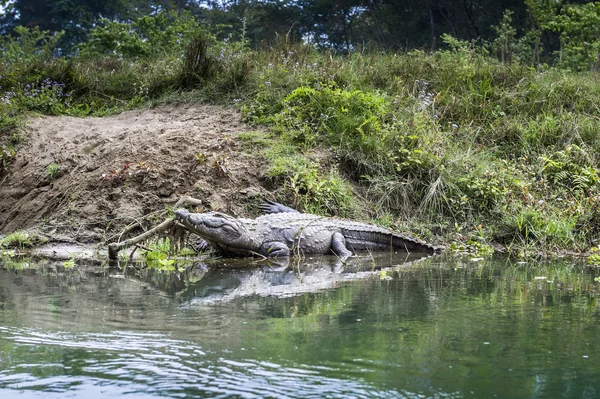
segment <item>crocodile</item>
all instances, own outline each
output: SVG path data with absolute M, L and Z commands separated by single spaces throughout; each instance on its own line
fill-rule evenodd
M 397 233 L 374 225 L 336 218 L 303 213 L 274 202 L 269 202 L 261 206 L 262 210 L 270 213 L 253 219 L 245 218 L 236 218 L 220 212 L 192 213 L 185 209 L 180 209 L 175 212 L 175 219 L 189 231 L 201 237 L 213 248 L 224 254 L 248 256 L 253 254 L 268 257 L 285 257 L 295 254 L 335 254 L 344 260 L 357 251 L 374 251 L 389 250 L 432 254 L 440 252 L 442 248 L 431 245 L 409 235 Z

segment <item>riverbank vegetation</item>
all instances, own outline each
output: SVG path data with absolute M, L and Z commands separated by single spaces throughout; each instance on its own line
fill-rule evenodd
M 517 33 L 510 10 L 494 23 L 493 35 L 486 41 L 464 40 L 442 33 L 435 52 L 418 48 L 402 51 L 375 46 L 334 46 L 281 34 L 264 46 L 249 39 L 244 23 L 237 28 L 206 23 L 190 14 L 164 10 L 126 21 L 100 20 L 86 32 L 85 40 L 65 49 L 64 33 L 19 27 L 1 39 L 0 82 L 0 173 L 7 173 L 23 138 L 22 122 L 28 114 L 100 116 L 159 103 L 208 102 L 239 107 L 247 124 L 268 127 L 268 133 L 249 133 L 239 139 L 271 162 L 268 174 L 280 200 L 310 212 L 371 219 L 400 230 L 412 230 L 424 238 L 451 243 L 454 248 L 481 248 L 496 242 L 517 253 L 589 252 L 600 243 L 600 99 L 599 50 L 600 3 L 544 8 L 545 2 L 526 1 L 531 28 Z M 561 50 L 556 53 L 543 49 L 543 35 L 555 35 Z

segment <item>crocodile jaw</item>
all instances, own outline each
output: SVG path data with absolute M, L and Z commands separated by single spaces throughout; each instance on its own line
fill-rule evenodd
M 244 226 L 240 224 L 238 220 L 230 216 L 218 212 L 198 213 L 191 213 L 183 208 L 175 212 L 175 216 L 177 221 L 185 226 L 190 231 L 208 240 L 221 245 L 229 246 L 245 240 L 247 234 Z

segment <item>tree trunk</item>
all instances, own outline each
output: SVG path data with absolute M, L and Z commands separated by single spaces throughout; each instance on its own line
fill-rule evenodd
M 371 0 L 367 0 L 367 6 L 369 10 L 375 26 L 376 40 L 377 38 L 378 44 L 382 47 L 384 47 L 384 39 L 382 30 L 376 17 L 373 1 Z
M 475 37 L 474 38 L 476 39 L 480 37 L 480 33 L 477 27 L 473 13 L 471 8 L 471 4 L 467 0 L 463 0 L 463 7 L 471 25 L 471 27 L 475 33 Z
M 428 0 L 427 5 L 428 10 L 430 27 L 431 39 L 431 52 L 435 51 L 436 46 L 436 42 L 435 25 L 434 16 L 432 11 L 430 2 Z

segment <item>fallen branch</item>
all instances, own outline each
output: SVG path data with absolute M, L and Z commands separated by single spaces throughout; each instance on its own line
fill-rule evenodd
M 124 241 L 108 244 L 108 254 L 110 260 L 117 260 L 119 251 L 127 247 L 139 244 L 139 243 L 147 240 L 153 236 L 170 229 L 177 228 L 185 228 L 173 219 L 175 218 L 169 218 L 155 227 L 137 236 Z M 174 210 L 185 205 L 195 205 L 197 206 L 202 205 L 202 201 L 189 196 L 182 196 L 174 206 Z M 176 238 L 182 239 L 182 235 L 180 233 Z M 175 238 L 175 234 L 171 235 Z
M 175 222 L 174 218 L 169 218 L 155 227 L 149 230 L 142 234 L 127 240 L 120 242 L 108 244 L 108 249 L 109 259 L 114 260 L 118 259 L 118 254 L 120 250 L 126 247 L 134 245 L 144 241 L 157 234 L 168 229 L 172 228 Z

